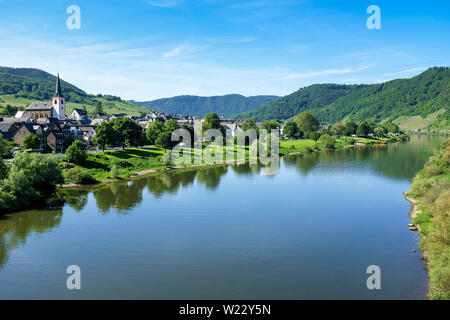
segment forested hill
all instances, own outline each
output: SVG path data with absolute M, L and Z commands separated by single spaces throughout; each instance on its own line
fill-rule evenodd
M 55 91 L 56 76 L 41 70 L 33 68 L 20 68 L 0 67 L 0 108 L 10 105 L 14 107 L 23 108 L 33 101 L 49 101 Z M 68 112 L 74 107 L 79 107 L 83 104 L 90 111 L 98 101 L 102 102 L 105 112 L 112 113 L 124 113 L 136 115 L 144 112 L 148 112 L 148 109 L 135 105 L 123 100 L 119 97 L 111 95 L 92 95 L 61 79 L 61 84 L 62 90 L 68 104 Z
M 379 84 L 371 85 L 349 94 L 335 101 L 329 105 L 316 111 L 316 115 L 323 121 L 330 122 L 335 122 L 345 118 L 350 118 L 354 120 L 361 120 L 366 119 L 377 121 L 388 118 L 393 120 L 401 116 L 420 116 L 425 117 L 442 109 L 449 111 L 450 103 L 450 68 L 431 68 L 426 71 L 410 79 L 402 79 L 394 80 Z
M 269 103 L 254 111 L 237 115 L 237 118 L 252 117 L 259 121 L 269 119 L 287 119 L 306 109 L 316 115 L 321 122 L 332 123 L 347 119 L 360 121 L 367 120 L 378 122 L 385 119 L 394 120 L 407 129 L 427 128 L 436 129 L 450 126 L 450 67 L 434 67 L 410 79 L 398 79 L 379 84 L 352 86 L 325 84 L 321 85 L 313 85 L 299 90 L 277 101 Z
M 327 84 L 315 84 L 301 89 L 276 101 L 268 103 L 258 109 L 236 115 L 236 118 L 245 118 L 250 117 L 260 121 L 272 119 L 287 119 L 305 110 L 315 110 L 328 105 L 338 99 L 362 88 L 366 86 L 362 85 L 349 85 Z
M 228 94 L 230 95 L 206 97 L 194 96 L 187 95 L 142 102 L 130 101 L 131 102 L 159 111 L 170 114 L 187 114 L 197 116 L 203 116 L 208 113 L 215 112 L 220 116 L 222 115 L 226 116 L 251 110 L 256 109 L 269 102 L 279 99 L 281 97 L 268 95 L 246 97 L 238 94 Z

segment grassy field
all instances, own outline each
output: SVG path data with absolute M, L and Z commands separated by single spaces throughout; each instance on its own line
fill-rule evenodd
M 105 113 L 109 114 L 113 114 L 124 113 L 128 115 L 138 116 L 142 113 L 149 113 L 149 109 L 145 107 L 140 106 L 124 101 L 109 101 L 103 98 L 96 98 L 97 100 L 101 101 L 104 109 Z M 26 108 L 33 102 L 38 100 L 32 100 L 20 97 L 17 98 L 13 95 L 0 95 L 0 106 L 4 106 L 9 105 L 21 108 Z M 82 109 L 84 105 L 89 113 L 93 112 L 95 106 L 84 104 L 74 103 L 68 102 L 66 107 L 68 116 L 74 108 L 78 108 Z M 40 101 L 43 102 L 51 102 L 49 101 Z
M 419 246 L 425 258 L 429 272 L 429 298 L 434 299 L 450 299 L 450 191 L 450 140 L 448 140 L 439 154 L 433 157 L 425 164 L 424 169 L 415 176 L 410 191 L 406 194 L 414 202 L 416 215 L 413 219 L 413 223 L 419 226 L 421 241 Z

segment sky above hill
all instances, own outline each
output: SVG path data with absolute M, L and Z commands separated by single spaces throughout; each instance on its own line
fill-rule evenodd
M 62 78 L 90 93 L 105 93 L 119 95 L 124 99 L 147 100 L 184 94 L 209 96 L 236 93 L 247 95 L 269 94 L 284 95 L 314 83 L 375 83 L 397 78 L 411 77 L 431 66 L 450 66 L 450 1 L 386 1 L 240 0 L 69 0 L 0 0 L 0 65 L 15 67 L 35 67 L 54 74 L 59 70 Z M 372 15 L 365 12 L 370 5 L 378 5 L 381 13 L 381 29 L 369 29 L 365 21 Z M 71 4 L 80 7 L 81 29 L 68 29 L 66 23 L 70 15 L 66 11 Z

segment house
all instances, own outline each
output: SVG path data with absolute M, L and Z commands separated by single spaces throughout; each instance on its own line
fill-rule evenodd
M 95 127 L 91 126 L 83 126 L 78 129 L 80 129 L 80 133 L 81 139 L 87 142 L 91 141 L 92 139 L 95 135 L 96 134 Z
M 14 135 L 17 131 L 18 127 L 17 127 L 16 123 L 12 122 L 2 122 L 4 121 L 0 122 L 0 137 L 1 135 L 4 139 L 8 140 L 12 139 Z
M 83 118 L 88 116 L 86 111 L 82 109 L 75 108 L 69 116 L 70 119 L 77 120 L 79 121 L 83 119 Z
M 32 134 L 36 134 L 34 126 L 35 126 L 35 124 L 27 122 L 22 122 L 24 123 L 20 124 L 13 137 L 14 142 L 22 146 L 24 140 L 27 136 Z
M 99 119 L 95 118 L 97 119 L 93 119 L 90 124 L 90 126 L 97 126 L 101 124 L 101 123 L 106 121 L 108 120 L 101 118 Z

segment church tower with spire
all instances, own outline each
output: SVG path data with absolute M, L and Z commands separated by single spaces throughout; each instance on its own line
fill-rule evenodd
M 60 120 L 65 120 L 65 98 L 62 93 L 59 75 L 59 73 L 58 72 L 57 78 L 55 92 L 53 97 L 52 98 L 52 105 L 58 116 L 59 121 Z

